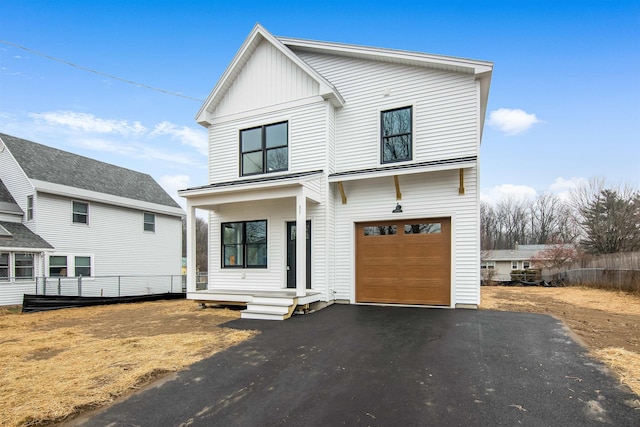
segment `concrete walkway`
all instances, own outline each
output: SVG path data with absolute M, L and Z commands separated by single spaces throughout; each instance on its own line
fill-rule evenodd
M 95 426 L 269 426 L 277 425 L 318 426 L 358 425 L 369 426 L 640 426 L 640 409 L 634 409 L 633 402 L 638 398 L 627 389 L 619 387 L 616 379 L 594 360 L 586 356 L 586 350 L 572 340 L 560 321 L 545 315 L 483 311 L 335 305 L 310 315 L 294 317 L 284 322 L 241 320 L 230 322 L 226 326 L 262 330 L 259 336 L 182 371 L 170 380 L 139 393 L 87 419 L 76 420 L 76 424 Z

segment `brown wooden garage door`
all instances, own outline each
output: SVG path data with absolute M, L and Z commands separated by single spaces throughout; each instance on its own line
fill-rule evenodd
M 450 305 L 451 251 L 451 218 L 431 218 L 427 219 L 358 223 L 356 227 L 356 302 L 443 305 Z

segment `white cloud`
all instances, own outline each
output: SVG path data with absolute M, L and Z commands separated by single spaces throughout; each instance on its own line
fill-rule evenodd
M 502 184 L 502 185 L 494 187 L 486 191 L 481 191 L 481 199 L 482 201 L 494 204 L 506 197 L 512 197 L 512 198 L 528 200 L 536 197 L 537 191 L 531 187 L 526 185 Z
M 531 114 L 519 109 L 514 109 L 500 108 L 500 109 L 492 111 L 489 116 L 488 125 L 497 128 L 508 135 L 515 135 L 523 132 L 530 128 L 535 124 L 541 122 L 536 116 L 535 114 Z
M 55 111 L 57 112 L 34 113 L 30 113 L 29 116 L 37 121 L 48 125 L 65 127 L 73 130 L 105 134 L 119 134 L 125 136 L 137 136 L 145 134 L 148 130 L 138 121 L 131 122 L 120 119 L 104 119 L 98 118 L 91 114 L 69 111 Z
M 159 179 L 159 183 L 168 194 L 174 198 L 178 204 L 180 204 L 183 209 L 186 209 L 186 200 L 178 196 L 177 192 L 180 190 L 185 189 L 189 187 L 190 177 L 187 175 L 164 175 Z
M 163 121 L 155 126 L 150 136 L 168 135 L 175 139 L 179 140 L 182 144 L 193 147 L 201 154 L 207 156 L 208 154 L 208 144 L 206 131 L 201 131 L 185 126 L 181 127 L 167 121 Z
M 569 199 L 571 191 L 579 186 L 588 182 L 588 179 L 583 177 L 573 177 L 566 179 L 562 177 L 557 177 L 554 181 L 549 187 L 549 191 L 557 195 L 560 199 L 565 201 Z

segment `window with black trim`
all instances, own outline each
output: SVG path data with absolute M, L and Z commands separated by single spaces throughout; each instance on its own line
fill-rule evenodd
M 243 130 L 240 131 L 240 167 L 242 176 L 284 171 L 288 169 L 288 122 L 277 123 Z
M 73 223 L 82 224 L 88 224 L 88 215 L 89 203 L 83 202 L 73 201 L 73 211 L 72 215 Z
M 412 106 L 383 111 L 381 113 L 381 163 L 389 163 L 412 160 Z
M 222 223 L 222 266 L 225 268 L 267 268 L 267 220 L 252 221 L 234 222 Z
M 155 232 L 155 214 L 145 212 L 144 215 L 143 221 L 143 225 L 144 231 L 151 232 Z

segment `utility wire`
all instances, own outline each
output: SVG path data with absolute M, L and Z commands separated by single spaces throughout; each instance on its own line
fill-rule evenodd
M 122 78 L 98 71 L 69 62 L 23 46 L 4 40 L 0 40 L 0 42 L 26 51 L 33 54 L 55 61 L 89 72 L 112 79 L 136 86 L 183 98 L 204 103 L 204 100 L 188 96 L 178 93 L 154 87 Z

